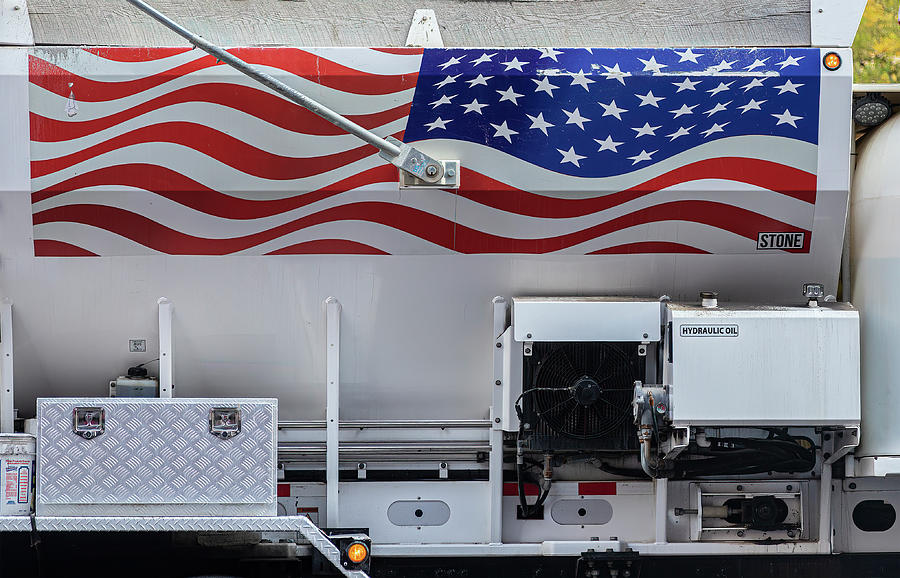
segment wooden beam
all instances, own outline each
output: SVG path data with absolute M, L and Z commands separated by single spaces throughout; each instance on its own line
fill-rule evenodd
M 809 0 L 683 0 L 675 3 L 655 0 L 442 0 L 430 3 L 419 0 L 295 0 L 155 0 L 152 5 L 188 28 L 223 46 L 403 46 L 414 10 L 427 7 L 435 11 L 445 46 L 593 46 L 797 46 L 810 44 Z M 186 42 L 122 0 L 29 0 L 29 8 L 36 45 L 91 45 L 180 46 Z

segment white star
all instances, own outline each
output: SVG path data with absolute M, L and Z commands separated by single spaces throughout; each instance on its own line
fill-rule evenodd
M 522 68 L 523 65 L 529 64 L 529 62 L 524 62 L 518 61 L 517 57 L 515 57 L 510 61 L 500 63 L 506 66 L 505 71 L 508 71 L 512 69 L 516 69 L 521 72 L 523 71 Z
M 503 91 L 497 90 L 496 92 L 501 95 L 499 102 L 507 101 L 511 101 L 514 105 L 518 105 L 516 98 L 524 96 L 523 94 L 516 93 L 511 86 L 507 90 Z
M 565 124 L 575 124 L 584 131 L 584 122 L 590 122 L 591 119 L 581 116 L 578 108 L 576 107 L 572 113 L 563 109 L 562 112 L 566 114 L 568 118 Z
M 573 164 L 577 167 L 580 167 L 579 161 L 587 157 L 579 155 L 574 151 L 574 147 L 570 147 L 569 151 L 565 151 L 561 149 L 556 149 L 564 156 L 560 162 L 563 164 L 568 162 Z
M 744 93 L 751 89 L 755 87 L 760 87 L 764 86 L 762 80 L 758 78 L 754 78 L 749 82 L 740 88 L 744 89 Z
M 612 140 L 611 135 L 607 135 L 609 136 L 604 140 L 594 139 L 600 146 L 598 152 L 605 150 L 610 150 L 617 153 L 617 146 L 618 146 L 624 143 L 618 142 Z
M 627 111 L 627 109 L 618 108 L 614 99 L 607 105 L 601 102 L 598 103 L 604 108 L 604 112 L 602 115 L 603 117 L 608 116 L 615 116 L 618 120 L 622 120 L 620 114 Z
M 473 67 L 481 63 L 486 62 L 491 62 L 492 57 L 496 55 L 496 53 L 489 54 L 483 53 L 479 58 L 474 60 L 470 61 L 473 65 Z
M 685 136 L 690 134 L 689 131 L 693 129 L 696 125 L 687 128 L 681 127 L 674 133 L 665 136 L 670 137 L 670 143 L 681 136 Z
M 643 71 L 651 71 L 655 73 L 660 73 L 662 68 L 669 66 L 662 64 L 656 62 L 655 56 L 651 56 L 649 60 L 638 58 L 644 65 Z
M 711 93 L 711 95 L 715 95 L 723 91 L 729 90 L 730 86 L 736 81 L 733 81 L 726 84 L 721 81 L 716 88 L 706 91 L 709 93 Z
M 737 107 L 737 108 L 742 110 L 741 115 L 750 110 L 761 110 L 760 105 L 766 102 L 766 100 L 756 101 L 755 99 L 751 99 L 747 104 Z
M 618 62 L 611 68 L 604 65 L 603 66 L 608 72 L 600 74 L 610 80 L 614 79 L 619 81 L 623 85 L 625 85 L 625 82 L 624 78 L 631 76 L 631 72 L 622 72 L 619 67 Z
M 545 76 L 540 80 L 532 78 L 532 79 L 537 85 L 534 92 L 542 91 L 553 97 L 552 90 L 559 88 L 559 87 L 550 83 L 549 78 Z
M 454 83 L 461 74 L 456 74 L 458 75 L 452 76 L 448 75 L 445 79 L 439 82 L 434 84 L 434 86 L 440 88 L 450 83 Z
M 795 57 L 789 56 L 783 61 L 775 63 L 780 66 L 780 71 L 789 66 L 799 66 L 799 62 L 804 56 Z
M 711 66 L 707 69 L 711 72 L 719 72 L 733 68 L 731 67 L 736 61 L 729 62 L 723 59 L 719 64 Z
M 705 138 L 710 136 L 711 134 L 719 132 L 724 132 L 724 127 L 731 123 L 726 122 L 720 125 L 718 123 L 714 123 L 712 127 L 711 127 L 705 131 L 701 131 Z
M 446 129 L 446 124 L 453 121 L 452 119 L 444 120 L 439 116 L 436 120 L 431 123 L 426 123 L 425 126 L 429 127 L 428 132 L 436 128 Z
M 758 67 L 763 66 L 764 66 L 765 62 L 771 57 L 767 57 L 763 59 L 755 59 L 755 61 L 750 65 L 744 68 L 746 70 L 752 70 Z
M 645 135 L 656 136 L 654 131 L 662 127 L 658 126 L 651 126 L 646 121 L 644 127 L 633 127 L 632 130 L 635 130 L 637 134 L 636 134 L 635 138 Z
M 578 73 L 572 73 L 573 79 L 570 86 L 580 85 L 587 91 L 589 91 L 588 84 L 596 82 L 586 77 L 584 71 L 580 69 Z
M 697 58 L 703 56 L 703 53 L 693 53 L 689 47 L 688 49 L 682 52 L 674 51 L 680 58 L 679 63 L 681 62 L 690 61 L 697 64 Z
M 791 114 L 787 108 L 784 113 L 780 114 L 772 114 L 772 116 L 778 119 L 776 126 L 783 124 L 790 124 L 792 127 L 797 128 L 795 121 L 803 119 L 805 117 L 791 115 Z
M 509 128 L 508 128 L 506 120 L 500 125 L 490 123 L 495 130 L 494 138 L 499 137 L 504 138 L 511 143 L 511 136 L 519 133 Z
M 558 62 L 557 55 L 562 54 L 562 51 L 559 51 L 552 48 L 540 48 L 541 54 L 540 59 L 545 58 L 550 58 L 553 60 Z
M 473 99 L 472 103 L 459 105 L 465 109 L 463 115 L 473 111 L 479 114 L 479 115 L 483 114 L 481 109 L 490 105 L 482 104 L 477 101 L 477 99 Z
M 433 109 L 443 104 L 451 104 L 451 100 L 458 95 L 442 95 L 440 99 L 429 103 Z
M 804 86 L 804 84 L 794 84 L 788 79 L 784 84 L 773 86 L 779 89 L 779 95 L 785 92 L 791 92 L 795 94 L 799 94 L 797 88 Z
M 659 151 L 653 151 L 649 152 L 642 150 L 640 154 L 630 157 L 626 157 L 630 160 L 633 160 L 633 165 L 637 164 L 638 162 L 651 160 L 651 156 Z
M 679 87 L 676 93 L 680 92 L 683 90 L 695 90 L 695 86 L 701 83 L 703 81 L 691 81 L 691 79 L 687 77 L 680 83 L 671 83 L 675 86 Z
M 659 108 L 658 102 L 665 99 L 665 97 L 657 97 L 653 95 L 652 90 L 651 90 L 645 95 L 635 94 L 635 96 L 641 100 L 639 107 L 646 105 L 650 105 L 654 107 Z
M 677 118 L 683 115 L 693 114 L 693 108 L 696 108 L 700 104 L 694 105 L 689 107 L 688 105 L 684 104 L 679 109 L 670 111 L 669 112 L 674 114 L 673 118 Z
M 451 57 L 449 60 L 439 65 L 438 66 L 443 70 L 450 66 L 452 66 L 460 63 L 460 59 L 455 57 Z
M 543 113 L 538 113 L 540 114 L 536 117 L 526 114 L 526 116 L 532 121 L 532 125 L 528 128 L 533 129 L 537 129 L 542 131 L 546 135 L 548 134 L 546 129 L 555 125 L 544 120 Z
M 725 103 L 718 103 L 711 109 L 703 112 L 709 117 L 710 117 L 717 112 L 727 110 L 727 105 L 733 101 L 729 101 Z
M 482 85 L 487 86 L 487 81 L 495 77 L 492 76 L 484 76 L 480 73 L 476 78 L 466 81 L 469 85 L 469 88 L 472 88 L 477 85 Z

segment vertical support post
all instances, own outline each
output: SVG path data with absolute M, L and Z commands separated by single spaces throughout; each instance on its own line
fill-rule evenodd
M 818 548 L 819 554 L 830 554 L 832 547 L 831 539 L 832 535 L 831 505 L 832 491 L 832 464 L 823 462 L 820 479 L 819 512 L 819 525 Z
M 660 544 L 667 543 L 667 522 L 668 510 L 667 499 L 668 497 L 667 478 L 658 478 L 654 480 L 655 484 L 655 543 Z
M 172 311 L 173 305 L 166 297 L 161 297 L 158 301 L 159 359 L 160 398 L 171 398 L 173 394 L 173 357 L 172 334 Z
M 501 419 L 503 398 L 503 350 L 493 345 L 494 357 L 494 379 L 490 385 L 492 393 L 492 405 L 489 413 L 491 419 L 490 442 L 491 450 L 489 460 L 490 512 L 490 542 L 499 544 L 502 540 L 502 498 L 503 476 L 503 424 Z M 500 337 L 506 329 L 507 311 L 507 303 L 504 298 L 499 296 L 492 299 L 493 311 L 493 343 L 500 343 Z
M 330 528 L 339 527 L 339 407 L 340 333 L 341 304 L 335 297 L 329 297 L 325 300 L 326 312 L 326 472 L 326 509 L 327 523 Z
M 13 343 L 12 320 L 12 304 L 4 299 L 0 304 L 0 433 L 10 433 L 14 431 L 14 396 L 13 373 Z

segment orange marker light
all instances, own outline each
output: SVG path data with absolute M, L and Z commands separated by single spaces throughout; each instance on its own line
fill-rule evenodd
M 362 563 L 368 557 L 368 550 L 366 546 L 358 541 L 349 546 L 347 553 L 347 557 L 352 563 L 357 564 Z
M 841 58 L 836 52 L 830 52 L 825 55 L 823 59 L 823 63 L 826 69 L 831 70 L 837 70 L 841 65 Z

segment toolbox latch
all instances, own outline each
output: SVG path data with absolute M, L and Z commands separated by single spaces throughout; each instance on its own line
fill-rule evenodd
M 241 411 L 239 407 L 215 407 L 210 410 L 209 417 L 209 432 L 214 435 L 223 439 L 231 438 L 241 433 Z
M 73 418 L 72 428 L 74 433 L 85 439 L 92 439 L 105 433 L 105 409 L 100 407 L 75 407 L 72 414 Z

